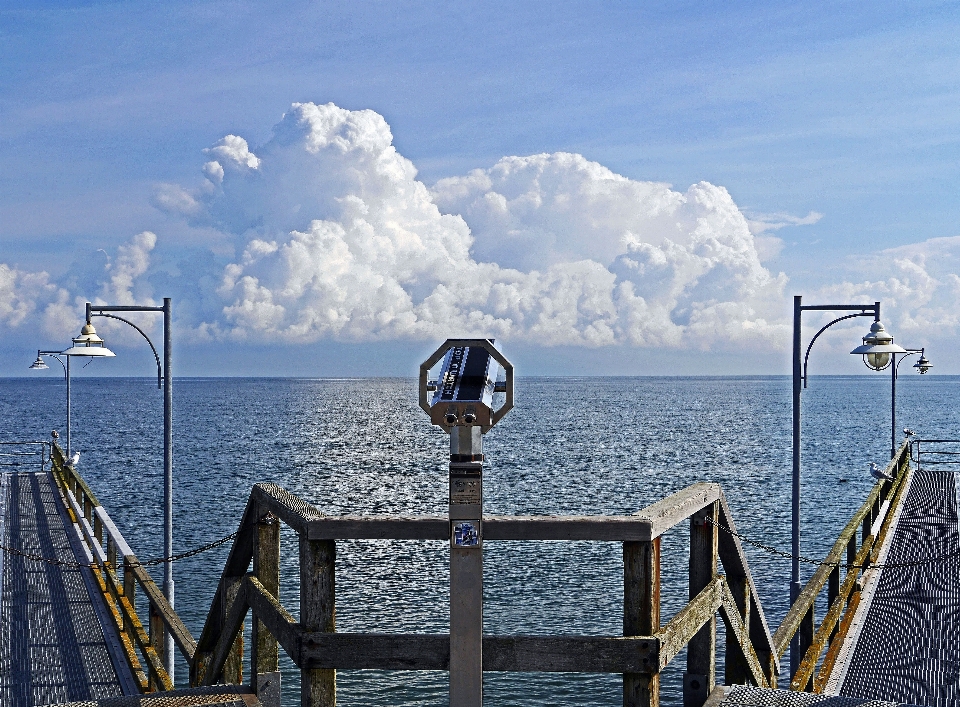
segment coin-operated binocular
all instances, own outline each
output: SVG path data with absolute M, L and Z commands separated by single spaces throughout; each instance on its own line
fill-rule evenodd
M 449 339 L 419 367 L 419 404 L 434 423 L 450 434 L 449 509 L 451 549 L 450 569 L 450 707 L 480 707 L 482 700 L 482 471 L 483 464 L 482 436 L 501 420 L 514 405 L 514 367 L 495 346 L 493 339 Z M 492 397 L 499 392 L 505 393 L 505 403 L 494 410 Z M 436 380 L 429 380 L 429 371 L 442 361 Z M 506 381 L 498 382 L 501 367 Z

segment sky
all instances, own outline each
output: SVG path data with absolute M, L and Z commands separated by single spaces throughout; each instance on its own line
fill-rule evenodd
M 541 3 L 455 2 L 7 2 L 0 5 L 0 322 L 0 375 L 24 375 L 38 348 L 64 349 L 82 324 L 83 304 L 152 304 L 174 298 L 175 375 L 408 375 L 447 336 L 494 336 L 523 375 L 789 374 L 793 295 L 810 304 L 882 303 L 882 319 L 900 345 L 926 349 L 937 373 L 960 373 L 956 344 L 960 315 L 960 6 L 944 2 Z M 147 375 L 153 354 L 125 325 L 97 320 L 96 325 L 118 357 L 86 367 L 85 374 Z M 835 326 L 819 340 L 810 365 L 814 373 L 868 372 L 848 351 L 860 343 L 870 321 L 856 320 Z M 804 314 L 805 342 L 830 318 Z M 158 316 L 135 318 L 153 338 L 161 338 Z

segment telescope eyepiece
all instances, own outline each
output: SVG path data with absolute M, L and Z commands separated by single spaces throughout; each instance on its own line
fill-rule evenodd
M 444 419 L 445 423 L 449 425 L 453 425 L 457 424 L 458 420 L 457 414 L 455 410 L 450 410 L 445 414 Z
M 473 410 L 468 410 L 464 412 L 463 418 L 463 422 L 467 425 L 472 425 L 476 422 L 477 418 L 476 412 Z

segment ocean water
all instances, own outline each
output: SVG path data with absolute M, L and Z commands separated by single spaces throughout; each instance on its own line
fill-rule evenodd
M 791 386 L 789 377 L 520 378 L 517 382 L 517 406 L 485 439 L 485 512 L 493 514 L 630 514 L 693 482 L 720 482 L 742 534 L 788 550 L 790 530 Z M 417 407 L 414 379 L 197 379 L 175 379 L 175 551 L 187 550 L 234 531 L 254 482 L 275 481 L 329 514 L 362 513 L 446 514 L 447 437 Z M 616 635 L 622 632 L 622 564 L 619 544 L 583 542 L 490 542 L 484 547 L 486 633 Z M 161 555 L 162 494 L 161 393 L 149 378 L 96 378 L 79 375 L 73 379 L 73 450 L 82 452 L 79 469 L 142 560 Z M 803 552 L 822 557 L 870 488 L 869 461 L 886 462 L 890 445 L 890 378 L 880 375 L 814 378 L 803 394 Z M 345 541 L 337 545 L 337 628 L 342 631 L 445 633 L 448 629 L 448 550 L 445 542 Z M 621 705 L 619 675 L 486 673 L 485 705 Z M 49 430 L 64 428 L 64 386 L 61 378 L 0 378 L 0 439 L 48 439 Z M 342 671 L 337 675 L 340 705 L 446 705 L 447 674 L 435 672 Z M 910 426 L 922 435 L 956 437 L 960 377 L 903 375 L 898 381 L 898 427 Z M 229 546 L 175 563 L 176 608 L 198 638 Z M 778 625 L 787 608 L 789 560 L 745 547 L 771 631 Z M 664 624 L 686 602 L 686 525 L 666 534 L 662 547 Z M 282 537 L 283 571 L 282 602 L 297 616 L 296 537 L 287 531 Z M 678 704 L 685 656 L 681 653 L 662 676 L 662 703 Z M 289 661 L 283 661 L 284 705 L 298 705 L 299 673 Z M 177 683 L 185 682 L 188 670 L 180 663 Z

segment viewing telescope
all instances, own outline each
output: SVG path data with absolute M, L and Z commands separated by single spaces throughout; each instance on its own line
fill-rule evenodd
M 514 404 L 514 367 L 496 347 L 493 339 L 448 339 L 419 368 L 419 404 L 434 424 L 450 434 L 449 491 L 450 555 L 450 707 L 482 707 L 482 628 L 483 576 L 482 563 L 483 517 L 482 472 L 483 468 L 482 437 L 507 414 Z M 505 392 L 505 403 L 494 409 L 494 393 Z M 437 378 L 429 381 L 429 373 L 440 362 Z M 501 368 L 506 376 L 504 382 L 497 382 Z

